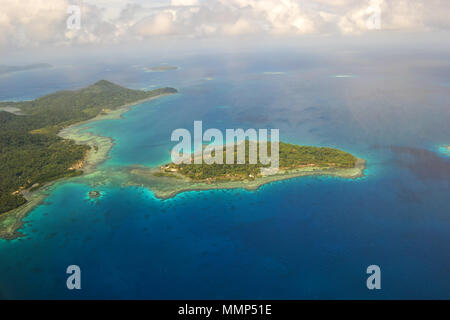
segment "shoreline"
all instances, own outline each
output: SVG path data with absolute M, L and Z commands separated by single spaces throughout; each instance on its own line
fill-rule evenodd
M 93 172 L 96 167 L 108 159 L 108 155 L 114 144 L 114 138 L 96 135 L 88 132 L 81 132 L 87 129 L 79 126 L 89 123 L 105 120 L 114 120 L 123 119 L 122 115 L 131 110 L 131 108 L 142 103 L 166 96 L 172 94 L 164 94 L 140 100 L 121 106 L 114 110 L 110 110 L 91 119 L 73 124 L 62 129 L 57 135 L 62 138 L 75 141 L 78 144 L 84 144 L 92 147 L 86 154 L 82 161 L 83 165 L 81 169 L 83 172 L 82 176 Z M 25 197 L 27 202 L 19 207 L 7 212 L 0 214 L 0 240 L 12 240 L 26 236 L 18 230 L 22 228 L 24 224 L 23 220 L 29 212 L 39 205 L 47 196 L 47 192 L 49 188 L 59 182 L 72 178 L 73 177 L 64 177 L 49 182 L 45 184 L 37 190 L 27 193 Z
M 17 230 L 21 229 L 24 225 L 26 223 L 22 220 L 28 215 L 29 212 L 41 203 L 46 197 L 43 191 L 52 185 L 47 185 L 49 186 L 44 186 L 42 190 L 37 191 L 32 194 L 25 204 L 17 208 L 5 213 L 0 216 L 0 240 L 12 240 L 23 237 L 26 235 L 21 232 Z
M 186 178 L 155 177 L 154 173 L 158 172 L 160 168 L 148 168 L 139 166 L 127 167 L 120 171 L 125 172 L 129 179 L 122 186 L 138 186 L 145 187 L 154 193 L 156 198 L 164 200 L 172 198 L 181 193 L 192 191 L 200 191 L 226 189 L 234 189 L 257 190 L 262 186 L 274 182 L 287 180 L 304 176 L 328 176 L 349 179 L 363 178 L 366 167 L 366 161 L 358 158 L 354 168 L 344 169 L 322 168 L 303 168 L 286 171 L 282 170 L 278 174 L 261 177 L 254 180 L 244 180 L 209 183 L 201 181 L 197 182 Z M 87 145 L 91 147 L 82 160 L 82 177 L 95 172 L 98 166 L 108 159 L 110 150 L 114 147 L 114 138 L 102 136 L 87 132 L 88 128 L 80 126 L 85 124 L 98 121 L 123 119 L 123 114 L 129 111 L 133 106 L 172 94 L 163 94 L 157 96 L 141 100 L 121 106 L 114 110 L 106 110 L 92 119 L 76 123 L 62 129 L 57 135 L 62 138 L 72 140 L 78 144 Z M 35 191 L 26 193 L 27 202 L 22 206 L 0 215 L 0 239 L 7 240 L 12 240 L 26 236 L 18 230 L 24 226 L 24 219 L 30 211 L 40 204 L 48 195 L 49 188 L 62 181 L 69 179 L 67 176 L 47 183 Z
M 188 178 L 183 179 L 170 177 L 158 177 L 153 174 L 159 172 L 158 168 L 145 168 L 135 167 L 130 169 L 129 173 L 134 179 L 126 185 L 133 186 L 138 186 L 145 187 L 154 193 L 155 197 L 159 199 L 166 200 L 172 198 L 181 193 L 192 191 L 200 191 L 226 189 L 244 189 L 250 191 L 258 190 L 262 186 L 274 182 L 288 180 L 305 176 L 327 176 L 348 179 L 355 179 L 364 177 L 364 171 L 366 168 L 366 160 L 358 158 L 357 162 L 354 168 L 344 169 L 334 169 L 328 168 L 324 169 L 316 168 L 305 168 L 286 171 L 273 175 L 258 178 L 254 180 L 232 181 L 209 183 L 201 181 L 197 182 L 193 181 Z

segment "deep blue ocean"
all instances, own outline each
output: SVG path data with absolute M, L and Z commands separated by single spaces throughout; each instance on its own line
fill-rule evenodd
M 414 61 L 379 59 L 372 56 L 358 56 L 339 59 L 298 53 L 191 55 L 172 60 L 154 59 L 112 63 L 94 63 L 58 65 L 51 69 L 23 72 L 0 76 L 0 100 L 32 99 L 61 89 L 76 89 L 104 79 L 135 89 L 150 89 L 166 86 L 176 87 L 180 93 L 136 106 L 119 120 L 106 120 L 84 125 L 88 131 L 113 138 L 115 143 L 108 160 L 99 167 L 115 169 L 132 165 L 158 166 L 168 161 L 173 144 L 170 140 L 171 131 L 178 128 L 193 130 L 193 120 L 203 120 L 203 128 L 280 128 L 280 140 L 292 143 L 341 148 L 367 160 L 365 177 L 354 180 L 320 177 L 303 177 L 265 185 L 257 191 L 223 190 L 182 193 L 169 200 L 158 200 L 147 188 L 119 186 L 107 183 L 96 187 L 103 195 L 95 202 L 86 197 L 92 187 L 77 180 L 68 180 L 55 184 L 49 191 L 49 196 L 26 217 L 22 238 L 11 241 L 0 240 L 0 298 L 45 298 L 80 299 L 98 298 L 143 299 L 427 299 L 450 299 L 450 157 L 439 149 L 450 144 L 450 80 L 449 57 L 439 57 L 444 65 L 420 63 L 437 57 L 418 56 Z M 81 266 L 82 290 L 66 289 L 66 267 L 73 264 Z M 368 290 L 366 268 L 374 264 L 381 267 L 381 290 Z M 143 68 L 162 63 L 180 66 L 179 71 L 145 72 Z

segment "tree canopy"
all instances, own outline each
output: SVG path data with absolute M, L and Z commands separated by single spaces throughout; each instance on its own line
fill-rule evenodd
M 249 141 L 245 140 L 245 164 L 236 164 L 237 154 L 237 146 L 234 147 L 234 164 L 216 164 L 207 164 L 203 162 L 202 164 L 177 164 L 171 163 L 160 168 L 161 173 L 170 173 L 173 175 L 174 172 L 198 181 L 205 180 L 209 181 L 224 180 L 235 180 L 254 179 L 261 175 L 261 168 L 271 166 L 262 164 L 259 160 L 256 164 L 250 164 L 249 159 Z M 357 158 L 347 152 L 337 149 L 325 147 L 303 146 L 279 142 L 279 165 L 280 169 L 289 170 L 305 167 L 338 168 L 354 168 Z M 267 145 L 268 156 L 270 156 L 271 145 L 269 141 Z M 224 145 L 223 150 L 223 159 L 226 159 L 226 148 Z M 259 144 L 257 144 L 258 149 L 259 151 Z
M 125 105 L 160 95 L 176 93 L 177 89 L 169 88 L 162 88 L 150 91 L 133 90 L 125 88 L 105 80 L 102 80 L 90 86 L 76 91 L 61 91 L 38 98 L 32 101 L 16 102 L 1 102 L 0 107 L 12 107 L 20 109 L 23 115 L 12 114 L 4 111 L 0 111 L 0 214 L 24 204 L 26 200 L 20 191 L 35 186 L 39 186 L 45 183 L 62 177 L 78 175 L 82 172 L 70 168 L 76 163 L 83 159 L 90 147 L 83 145 L 77 145 L 73 141 L 60 138 L 57 134 L 62 128 L 75 123 L 91 119 L 101 113 L 106 109 L 113 110 Z

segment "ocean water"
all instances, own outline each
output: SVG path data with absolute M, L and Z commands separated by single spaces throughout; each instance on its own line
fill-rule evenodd
M 225 55 L 191 56 L 172 61 L 142 61 L 109 65 L 59 66 L 48 70 L 19 73 L 0 77 L 0 100 L 31 99 L 59 89 L 79 88 L 104 78 L 138 90 L 171 85 L 179 90 L 179 94 L 144 103 L 135 107 L 119 120 L 106 120 L 84 125 L 89 132 L 112 137 L 115 143 L 108 159 L 98 169 L 114 171 L 131 165 L 158 166 L 168 161 L 173 144 L 169 135 L 176 128 L 193 129 L 193 120 L 202 120 L 204 128 L 280 128 L 280 140 L 293 143 L 341 148 L 367 160 L 365 177 L 353 180 L 324 177 L 304 177 L 268 184 L 256 191 L 224 190 L 186 192 L 164 201 L 154 197 L 150 188 L 120 186 L 117 181 L 96 186 L 103 196 L 91 201 L 87 195 L 93 188 L 81 178 L 56 183 L 49 191 L 49 196 L 26 217 L 22 238 L 10 241 L 0 240 L 0 298 L 51 298 L 74 299 L 97 298 L 148 299 L 341 299 L 450 298 L 450 203 L 450 157 L 440 149 L 450 143 L 449 88 L 441 85 L 448 82 L 450 70 L 433 65 L 427 68 L 407 68 L 362 59 L 355 62 L 322 60 L 310 55 L 284 54 L 282 59 L 274 55 Z M 67 265 L 79 265 L 82 271 L 82 290 L 66 290 Z M 366 268 L 373 263 L 381 268 L 381 290 L 368 291 Z M 180 70 L 157 73 L 144 72 L 144 66 L 163 62 L 179 66 Z

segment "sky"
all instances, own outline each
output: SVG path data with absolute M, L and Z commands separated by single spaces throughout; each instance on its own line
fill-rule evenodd
M 167 39 L 188 40 L 211 39 L 243 39 L 263 37 L 279 38 L 312 36 L 317 37 L 352 37 L 357 39 L 368 34 L 380 33 L 387 34 L 419 34 L 423 36 L 432 33 L 448 33 L 450 26 L 450 1 L 446 0 L 146 0 L 0 0 L 0 51 L 27 48 L 56 47 L 73 47 L 83 45 L 124 44 L 141 42 L 154 43 Z M 73 10 L 73 6 L 78 6 L 80 14 Z

